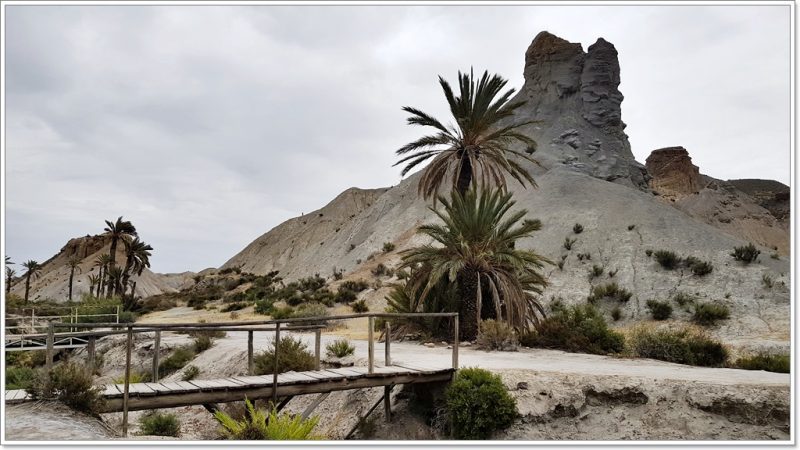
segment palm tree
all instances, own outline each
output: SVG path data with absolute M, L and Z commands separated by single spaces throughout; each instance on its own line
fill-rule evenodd
M 108 254 L 101 254 L 95 261 L 95 267 L 99 267 L 99 284 L 97 288 L 97 297 L 102 297 L 105 287 L 105 282 L 107 278 L 108 268 L 112 257 Z
M 11 268 L 7 266 L 5 267 L 6 279 L 6 294 L 10 294 L 11 284 L 12 282 L 15 275 L 16 275 L 16 271 Z
M 538 315 L 544 315 L 544 311 L 532 295 L 540 293 L 547 282 L 538 271 L 548 260 L 531 251 L 516 249 L 515 241 L 529 236 L 542 226 L 538 220 L 522 221 L 528 211 L 509 212 L 514 204 L 510 194 L 498 190 L 486 190 L 478 193 L 472 188 L 464 196 L 454 190 L 449 201 L 441 196 L 438 200 L 444 205 L 444 211 L 432 210 L 442 221 L 444 225 L 430 224 L 421 226 L 418 232 L 432 238 L 439 246 L 427 245 L 406 250 L 400 268 L 419 267 L 410 281 L 423 288 L 422 299 L 443 279 L 456 284 L 461 333 L 465 340 L 475 339 L 481 318 L 494 318 L 505 321 L 518 330 L 524 330 L 538 322 Z M 492 302 L 483 302 L 483 296 L 488 296 Z
M 452 187 L 461 194 L 465 194 L 473 182 L 480 182 L 483 187 L 492 183 L 506 190 L 506 173 L 524 186 L 526 182 L 535 187 L 535 182 L 526 169 L 512 157 L 516 157 L 539 164 L 525 152 L 510 149 L 508 145 L 516 141 L 526 144 L 528 149 L 535 149 L 536 142 L 519 132 L 518 128 L 535 122 L 531 121 L 508 123 L 513 114 L 524 102 L 510 102 L 514 88 L 497 97 L 508 82 L 502 77 L 485 73 L 476 83 L 471 70 L 470 74 L 458 72 L 460 95 L 455 96 L 448 82 L 440 76 L 439 80 L 456 124 L 447 126 L 435 118 L 415 108 L 406 106 L 402 109 L 412 115 L 407 120 L 408 124 L 433 127 L 436 131 L 404 146 L 397 151 L 398 156 L 404 156 L 395 165 L 406 163 L 401 175 L 405 175 L 420 163 L 432 158 L 431 163 L 425 168 L 417 188 L 425 199 L 438 197 L 438 192 L 449 175 L 452 179 Z
M 74 275 L 76 268 L 80 273 L 82 270 L 79 266 L 82 260 L 76 256 L 74 256 L 69 258 L 67 264 L 70 269 L 69 284 L 69 290 L 68 297 L 69 301 L 72 301 L 73 283 Z
M 109 275 L 115 267 L 116 263 L 116 252 L 118 240 L 123 237 L 133 237 L 137 235 L 136 227 L 129 221 L 124 221 L 121 215 L 113 224 L 111 221 L 106 220 L 107 227 L 103 230 L 108 233 L 111 238 L 111 244 L 109 253 L 111 257 L 109 265 L 108 271 Z M 109 279 L 107 294 L 107 296 L 111 296 L 111 292 L 115 292 L 111 283 L 111 279 Z
M 149 245 L 141 241 L 138 236 L 133 239 L 127 239 L 123 240 L 126 251 L 126 264 L 122 274 L 121 292 L 117 292 L 117 295 L 123 295 L 127 289 L 129 279 L 132 272 L 138 276 L 140 276 L 145 267 L 150 267 L 149 257 L 151 256 L 150 251 L 154 249 Z
M 11 261 L 11 259 L 10 257 L 6 255 L 5 258 L 5 264 L 3 265 L 7 266 L 10 265 L 14 265 L 15 263 Z
M 99 293 L 100 275 L 91 274 L 88 276 L 88 280 L 90 285 L 90 295 L 93 296 L 98 296 L 99 298 Z M 96 295 L 94 291 L 94 289 L 95 291 L 95 286 L 97 286 L 98 293 Z
M 31 278 L 37 279 L 41 273 L 42 267 L 37 261 L 33 260 L 29 260 L 21 264 L 26 269 L 26 273 L 24 275 L 26 280 L 25 285 L 25 289 L 24 302 L 27 304 L 29 297 L 30 282 Z
M 123 271 L 121 267 L 115 266 L 114 268 L 110 267 L 107 269 L 108 277 L 108 283 L 107 281 L 108 289 L 106 292 L 106 297 L 111 297 L 113 292 L 117 292 L 121 289 L 120 285 Z

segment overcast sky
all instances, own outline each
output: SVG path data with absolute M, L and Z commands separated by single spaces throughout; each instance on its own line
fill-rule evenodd
M 397 184 L 400 178 L 393 151 L 421 133 L 407 126 L 401 106 L 412 105 L 446 118 L 443 97 L 435 77 L 454 78 L 458 69 L 487 69 L 505 76 L 515 88 L 521 86 L 525 50 L 537 33 L 545 29 L 585 48 L 602 36 L 619 50 L 623 115 L 635 157 L 642 162 L 653 148 L 684 145 L 702 172 L 717 178 L 768 178 L 790 183 L 790 6 L 528 6 L 6 6 L 5 40 L 6 162 L 5 252 L 16 261 L 49 259 L 72 237 L 102 232 L 103 220 L 123 215 L 137 226 L 143 239 L 154 247 L 153 270 L 173 272 L 219 266 L 261 234 L 288 218 L 319 208 L 347 187 L 373 188 Z

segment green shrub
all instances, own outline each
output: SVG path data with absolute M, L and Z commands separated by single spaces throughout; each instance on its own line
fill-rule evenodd
M 371 271 L 373 275 L 377 276 L 377 277 L 386 275 L 391 277 L 390 273 L 390 269 L 382 263 L 380 263 Z
M 694 275 L 699 276 L 705 276 L 713 271 L 713 266 L 710 262 L 706 261 L 699 261 L 694 263 L 689 266 Z
M 193 345 L 194 353 L 198 354 L 212 347 L 213 343 L 212 339 L 208 336 L 204 335 L 203 336 L 199 336 L 195 338 Z
M 675 252 L 664 250 L 659 250 L 653 253 L 656 260 L 664 269 L 668 270 L 672 270 L 676 268 L 680 262 L 680 259 Z
M 567 250 L 571 250 L 573 245 L 576 241 L 576 239 L 572 239 L 568 237 L 564 240 L 563 247 Z
M 495 431 L 506 428 L 511 425 L 518 416 L 515 399 L 508 394 L 500 377 L 488 371 L 477 368 L 466 368 L 458 371 L 454 379 L 445 391 L 445 398 L 447 415 L 453 436 L 457 439 L 489 439 Z
M 756 261 L 760 253 L 760 251 L 750 242 L 747 246 L 735 247 L 733 252 L 730 254 L 735 260 L 740 261 L 746 264 L 749 264 Z
M 139 426 L 140 430 L 139 434 L 153 436 L 164 436 L 179 437 L 181 424 L 176 414 L 156 412 L 152 412 L 142 416 L 139 421 Z
M 339 303 L 343 303 L 347 304 L 357 299 L 357 295 L 354 291 L 348 290 L 344 290 L 340 288 L 337 293 L 335 297 L 335 302 Z
M 271 312 L 275 302 L 275 300 L 271 298 L 263 298 L 265 299 L 256 300 L 254 310 L 254 312 L 260 314 L 269 315 Z
M 102 396 L 102 389 L 93 386 L 92 375 L 88 369 L 76 363 L 68 362 L 55 366 L 51 370 L 41 369 L 36 373 L 30 387 L 25 390 L 35 399 L 46 400 L 57 400 L 75 410 L 95 415 L 99 414 L 104 406 L 104 400 Z
M 677 292 L 672 298 L 678 305 L 682 307 L 686 307 L 687 305 L 694 304 L 695 298 L 692 296 L 683 292 Z
M 583 232 L 584 228 L 581 224 L 577 223 L 573 226 L 573 231 L 575 234 L 579 234 Z
M 565 307 L 557 309 L 539 323 L 535 330 L 520 337 L 521 344 L 531 347 L 552 348 L 568 351 L 600 354 L 617 353 L 623 350 L 624 344 L 624 338 L 621 334 L 609 329 L 606 322 L 600 313 L 591 305 L 579 305 L 569 308 Z
M 327 309 L 324 305 L 317 303 L 306 303 L 297 308 L 292 314 L 290 318 L 305 318 L 326 317 L 330 315 Z M 303 325 L 309 325 L 317 323 L 321 324 L 326 322 L 323 320 L 318 321 L 311 321 L 303 322 Z
M 298 339 L 288 336 L 281 338 L 278 348 L 278 373 L 282 373 L 290 371 L 306 371 L 315 369 L 315 357 L 309 352 L 305 343 Z M 257 375 L 274 374 L 275 364 L 275 346 L 274 341 L 271 347 L 263 352 L 254 356 L 255 370 Z
M 134 383 L 150 382 L 152 378 L 150 373 L 134 372 L 132 371 L 129 376 L 129 383 L 133 384 Z M 116 377 L 112 380 L 116 384 L 125 384 L 125 377 L 124 373 L 118 377 Z
M 603 274 L 604 270 L 604 267 L 602 266 L 597 265 L 593 265 L 592 269 L 590 272 L 590 279 L 597 277 L 598 277 Z
M 182 381 L 189 381 L 195 379 L 200 373 L 200 369 L 196 366 L 192 365 L 188 365 L 185 369 L 182 375 Z
M 382 250 L 384 253 L 388 253 L 394 250 L 395 250 L 396 247 L 394 243 L 390 242 L 385 242 L 383 245 Z
M 646 304 L 648 309 L 652 315 L 654 319 L 659 321 L 664 320 L 670 318 L 673 310 L 669 303 L 655 300 L 648 300 Z
M 620 288 L 616 282 L 613 282 L 602 285 L 594 286 L 591 293 L 587 299 L 590 303 L 594 303 L 599 300 L 607 298 L 619 301 L 625 303 L 629 301 L 632 296 L 632 293 L 623 288 Z
M 309 440 L 322 438 L 311 433 L 319 421 L 319 417 L 312 417 L 304 420 L 300 415 L 293 415 L 283 412 L 279 413 L 274 409 L 268 413 L 264 410 L 255 408 L 249 400 L 245 399 L 247 413 L 244 418 L 237 420 L 222 411 L 215 412 L 214 416 L 221 425 L 220 433 L 224 438 L 232 440 Z
M 364 313 L 369 311 L 369 309 L 364 299 L 362 299 L 355 302 L 351 303 L 351 307 L 354 313 Z
M 27 367 L 10 366 L 6 364 L 5 373 L 5 390 L 27 389 L 32 385 L 35 375 L 34 369 Z
M 790 373 L 790 358 L 789 354 L 771 354 L 762 352 L 757 354 L 738 358 L 734 364 L 734 367 L 747 370 L 762 370 L 780 373 Z
M 486 350 L 513 351 L 517 351 L 519 343 L 515 332 L 513 328 L 505 322 L 489 319 L 481 322 L 480 327 L 476 343 L 478 348 Z
M 362 280 L 353 281 L 349 280 L 341 283 L 338 289 L 339 291 L 346 290 L 352 291 L 357 293 L 367 289 L 369 285 L 366 281 Z
M 351 345 L 349 341 L 345 339 L 340 339 L 330 343 L 326 347 L 326 352 L 328 356 L 342 358 L 354 354 L 355 350 L 355 347 Z
M 611 316 L 614 321 L 619 321 L 622 317 L 622 312 L 620 307 L 616 306 L 611 312 Z
M 628 342 L 633 354 L 643 358 L 649 358 L 684 364 L 711 367 L 721 367 L 726 363 L 728 356 L 728 351 L 723 345 L 709 337 L 703 332 L 690 328 L 672 328 L 658 329 L 646 326 L 641 326 L 634 329 L 630 334 Z
M 693 321 L 701 325 L 713 325 L 721 320 L 729 319 L 729 310 L 727 306 L 715 303 L 702 303 L 695 305 L 695 311 L 694 309 Z
M 762 277 L 762 283 L 766 289 L 772 289 L 774 285 L 774 281 L 772 277 L 768 274 L 763 274 Z
M 160 379 L 181 369 L 190 361 L 194 358 L 195 354 L 192 348 L 193 347 L 183 346 L 175 349 L 171 355 L 160 362 L 158 369 Z
M 292 318 L 295 312 L 294 308 L 288 306 L 285 307 L 273 307 L 270 311 L 270 315 L 273 320 L 280 320 Z
M 235 303 L 230 303 L 225 306 L 221 311 L 222 312 L 227 312 L 238 311 L 245 308 L 250 305 L 246 304 L 248 303 L 240 302 L 233 302 Z
M 134 312 L 130 311 L 120 311 L 119 316 L 119 323 L 135 323 L 137 318 L 138 318 L 138 314 Z

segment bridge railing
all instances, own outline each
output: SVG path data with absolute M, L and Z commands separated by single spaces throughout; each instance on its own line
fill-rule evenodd
M 128 419 L 128 404 L 130 384 L 132 350 L 134 333 L 154 332 L 154 346 L 152 368 L 153 382 L 158 382 L 158 373 L 161 332 L 166 331 L 180 332 L 195 331 L 246 331 L 248 335 L 248 375 L 255 374 L 253 344 L 255 332 L 275 332 L 274 339 L 275 356 L 272 385 L 272 400 L 275 405 L 278 399 L 279 347 L 281 331 L 315 331 L 314 349 L 316 370 L 320 369 L 321 333 L 328 322 L 352 319 L 368 319 L 368 374 L 375 373 L 375 319 L 385 319 L 384 348 L 384 364 L 388 366 L 392 365 L 390 349 L 391 345 L 391 321 L 410 318 L 430 318 L 435 317 L 450 318 L 453 328 L 452 369 L 458 369 L 459 327 L 458 313 L 367 313 L 332 316 L 253 321 L 206 323 L 174 323 L 170 324 L 138 323 L 121 324 L 117 323 L 58 323 L 52 322 L 48 323 L 46 368 L 51 369 L 53 362 L 55 337 L 84 337 L 88 339 L 87 348 L 90 367 L 94 369 L 95 349 L 95 342 L 98 337 L 119 334 L 126 334 L 126 359 L 123 396 L 123 434 L 127 437 Z M 94 330 L 101 328 L 106 330 L 90 331 L 78 331 L 55 334 L 56 328 L 65 328 Z
M 21 333 L 14 333 L 15 330 L 34 330 L 47 327 L 48 323 L 53 322 L 68 323 L 73 324 L 78 323 L 82 319 L 103 317 L 109 319 L 115 323 L 119 323 L 121 309 L 120 305 L 86 305 L 74 307 L 69 306 L 61 307 L 47 307 L 46 311 L 61 310 L 69 311 L 68 314 L 56 314 L 36 315 L 36 308 L 24 308 L 19 312 L 15 312 L 19 317 L 6 317 L 6 330 L 12 330 L 12 334 L 26 334 L 25 332 Z M 108 309 L 114 307 L 114 312 L 88 314 L 80 312 L 86 309 Z M 9 325 L 10 322 L 17 325 Z M 8 310 L 5 314 L 9 314 Z

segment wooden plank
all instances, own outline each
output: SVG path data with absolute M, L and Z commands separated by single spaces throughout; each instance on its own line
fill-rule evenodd
M 318 382 L 319 378 L 311 376 L 303 372 L 298 372 L 290 375 L 296 379 L 292 382 L 295 383 L 313 383 Z
M 408 369 L 412 369 L 418 371 L 418 372 L 427 374 L 443 372 L 452 371 L 452 368 L 437 368 L 424 366 L 416 364 L 406 363 L 396 363 L 393 365 L 400 367 Z
M 343 375 L 344 375 L 349 378 L 358 377 L 363 375 L 363 373 L 356 371 L 353 370 L 349 367 L 341 367 L 343 368 L 330 369 L 326 369 L 329 371 Z
M 301 374 L 297 372 L 289 372 L 285 373 L 279 374 L 278 381 L 278 385 L 312 382 L 316 381 L 316 379 Z M 271 375 L 263 378 L 268 378 L 271 383 L 272 377 Z
M 174 382 L 148 383 L 145 383 L 147 386 L 155 391 L 159 394 L 166 393 L 189 392 L 195 392 L 200 390 L 200 388 L 188 382 L 180 381 Z
M 105 397 L 114 397 L 121 396 L 122 392 L 118 389 L 116 384 L 112 384 L 110 385 L 106 385 L 104 390 L 102 394 Z
M 129 385 L 129 393 L 137 395 L 155 395 L 157 392 L 147 386 L 146 387 L 146 383 L 134 383 Z
M 225 386 L 217 382 L 217 380 L 192 380 L 188 382 L 202 390 L 208 390 L 225 389 Z
M 318 377 L 322 380 L 328 380 L 345 378 L 345 376 L 325 370 L 320 370 L 316 371 L 303 372 L 311 376 Z
M 251 386 L 261 386 L 269 384 L 270 385 L 272 384 L 272 380 L 266 381 L 265 377 L 257 376 L 239 376 L 235 377 L 232 377 L 233 380 L 241 382 L 246 385 Z

